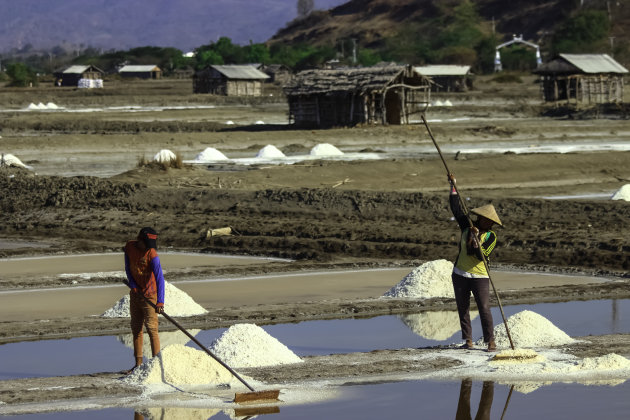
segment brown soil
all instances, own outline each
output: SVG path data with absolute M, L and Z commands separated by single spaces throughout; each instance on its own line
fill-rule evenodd
M 416 153 L 374 161 L 349 162 L 311 161 L 298 164 L 239 167 L 233 165 L 201 166 L 163 169 L 154 165 L 136 167 L 137 159 L 168 147 L 189 159 L 209 145 L 227 154 L 251 155 L 268 143 L 287 151 L 306 152 L 315 144 L 328 142 L 344 150 L 378 152 L 389 148 L 431 144 L 424 126 L 362 127 L 300 132 L 276 125 L 225 127 L 223 122 L 237 115 L 244 121 L 283 117 L 286 108 L 277 102 L 268 106 L 259 103 L 212 110 L 79 114 L 7 112 L 2 132 L 0 151 L 14 154 L 45 175 L 9 168 L 0 172 L 0 242 L 35 242 L 35 246 L 0 249 L 1 257 L 48 254 L 116 251 L 143 226 L 152 225 L 158 230 L 162 249 L 285 257 L 298 260 L 293 264 L 279 262 L 248 269 L 248 273 L 333 268 L 406 266 L 439 258 L 454 259 L 458 232 L 448 208 L 445 169 L 436 153 Z M 630 207 L 626 202 L 600 199 L 545 200 L 540 196 L 611 193 L 630 181 L 630 152 L 584 152 L 565 154 L 447 154 L 446 159 L 471 207 L 492 202 L 506 227 L 498 230 L 499 244 L 492 259 L 493 267 L 603 275 L 619 281 L 561 288 L 538 288 L 523 292 L 505 292 L 505 303 L 628 297 Z M 532 144 L 567 143 L 598 139 L 603 142 L 628 139 L 627 122 L 615 119 L 576 120 L 541 117 L 536 85 L 523 84 L 520 96 L 512 90 L 508 96 L 500 85 L 485 83 L 483 91 L 451 98 L 472 101 L 483 98 L 483 105 L 432 111 L 428 118 L 473 117 L 460 122 L 430 123 L 433 133 L 440 145 L 468 145 L 482 142 L 526 141 Z M 208 315 L 189 319 L 186 327 L 213 328 L 241 321 L 267 323 L 411 312 L 453 307 L 453 301 L 404 302 L 369 299 L 336 300 L 332 295 L 327 300 L 281 304 L 260 304 L 252 307 L 212 307 Z M 10 404 L 77 397 L 75 390 L 47 395 L 43 392 L 21 392 L 37 383 L 93 387 L 85 396 L 111 395 L 113 384 L 122 392 L 115 373 L 89 376 L 0 382 L 0 400 Z M 3 340 L 104 334 L 126 328 L 127 321 L 61 317 L 38 327 L 34 322 L 2 322 Z M 413 369 L 436 369 L 440 366 L 412 366 L 396 360 L 397 351 L 392 351 L 387 362 L 374 362 L 383 354 L 330 356 L 333 365 L 348 366 L 333 374 L 341 376 L 388 374 Z M 316 373 L 331 375 L 315 357 L 304 369 L 251 372 L 257 378 L 274 381 L 306 380 Z M 58 90 L 52 100 L 58 104 L 105 105 L 125 102 L 120 96 Z M 174 271 L 170 281 L 242 273 L 237 265 Z M 616 346 L 620 354 L 630 355 L 627 336 L 599 337 L 600 344 L 573 350 L 582 355 L 592 355 Z M 32 278 L 10 278 L 0 275 L 0 288 L 60 287 L 64 281 Z M 82 171 L 78 162 L 119 169 L 117 176 L 63 176 Z M 162 105 L 175 96 L 149 93 L 134 96 L 130 103 Z M 1 93 L 0 106 L 11 107 L 25 100 L 19 94 Z M 236 235 L 207 237 L 208 229 L 231 226 Z M 208 97 L 187 96 L 186 105 L 207 103 Z M 346 362 L 365 358 L 365 369 Z M 117 281 L 103 278 L 93 284 Z

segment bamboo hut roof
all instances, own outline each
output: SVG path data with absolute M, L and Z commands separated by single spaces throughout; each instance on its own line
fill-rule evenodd
M 612 73 L 623 74 L 628 73 L 628 70 L 612 58 L 606 54 L 561 54 L 555 59 L 542 65 L 532 72 L 536 74 L 593 74 Z
M 388 65 L 375 67 L 316 70 L 308 70 L 298 73 L 293 80 L 284 86 L 285 93 L 288 95 L 306 95 L 323 93 L 342 92 L 350 92 L 355 91 L 362 92 L 380 90 L 393 81 L 400 75 L 404 74 L 408 71 L 417 76 L 423 77 L 412 68 L 400 65 Z

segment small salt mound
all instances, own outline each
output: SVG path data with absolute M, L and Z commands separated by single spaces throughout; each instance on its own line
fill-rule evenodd
M 458 313 L 455 311 L 430 311 L 417 314 L 399 316 L 406 326 L 410 328 L 412 332 L 426 339 L 444 341 L 452 336 L 457 332 L 461 330 Z M 471 320 L 475 319 L 479 312 L 471 310 L 470 313 Z
M 623 186 L 612 196 L 612 200 L 619 200 L 630 201 L 630 184 L 627 184 Z
M 322 143 L 315 146 L 311 149 L 310 154 L 312 156 L 339 156 L 345 154 L 334 146 L 330 144 L 326 143 Z
M 591 358 L 586 358 L 579 362 L 577 366 L 581 370 L 609 370 L 630 369 L 630 360 L 622 356 L 612 353 L 607 355 L 599 357 Z
M 175 154 L 171 151 L 167 149 L 162 149 L 154 156 L 153 161 L 155 161 L 159 163 L 170 163 L 177 160 L 177 158 Z
M 40 109 L 47 109 L 47 106 L 41 102 L 40 102 L 37 104 L 37 108 Z
M 453 105 L 451 101 L 447 99 L 448 100 L 444 101 L 443 105 L 449 107 L 451 107 Z
M 534 312 L 525 310 L 513 315 L 507 319 L 508 325 L 515 348 L 526 348 L 555 346 L 569 344 L 576 341 L 569 336 L 544 317 Z M 494 328 L 495 341 L 498 348 L 510 348 L 510 343 L 505 329 L 505 325 L 501 323 Z M 483 339 L 479 339 L 476 344 L 479 346 L 483 346 Z
M 165 312 L 171 316 L 191 316 L 203 314 L 207 312 L 203 307 L 198 304 L 187 294 L 176 287 L 165 281 Z M 130 317 L 129 308 L 130 297 L 127 293 L 123 298 L 118 301 L 114 306 L 106 311 L 100 316 L 113 318 L 126 317 Z
M 398 283 L 383 295 L 384 297 L 411 298 L 424 298 L 443 297 L 454 298 L 454 294 L 451 276 L 453 268 L 453 263 L 443 259 L 430 261 L 421 265 L 413 270 Z
M 12 154 L 2 154 L 0 158 L 0 166 L 14 167 L 18 167 L 22 168 L 31 169 L 31 167 L 26 165 L 18 158 Z
M 124 381 L 129 383 L 149 385 L 154 384 L 187 385 L 218 385 L 230 383 L 233 377 L 231 373 L 214 359 L 203 351 L 179 344 L 174 344 L 163 348 L 159 354 L 134 370 Z
M 210 349 L 221 359 L 227 364 L 234 367 L 255 367 L 270 366 L 299 363 L 303 360 L 287 347 L 269 334 L 263 329 L 254 324 L 236 324 L 231 327 L 212 343 Z
M 34 104 L 35 103 L 30 103 L 27 108 L 27 109 L 32 110 L 37 110 L 39 109 L 38 105 Z
M 254 123 L 257 125 L 263 125 L 265 124 L 264 121 L 259 120 Z
M 229 120 L 224 124 L 228 125 L 232 125 L 236 124 L 231 120 Z
M 273 145 L 268 145 L 259 150 L 261 151 L 257 153 L 256 157 L 261 158 L 280 158 L 285 157 L 285 154 L 276 147 Z
M 195 161 L 202 162 L 210 161 L 225 160 L 229 160 L 223 153 L 212 147 L 209 147 L 205 149 L 195 157 Z
M 435 106 L 443 106 L 443 102 L 441 100 L 437 100 L 432 104 Z
M 56 104 L 52 102 L 48 102 L 46 105 L 47 109 L 57 109 L 59 108 Z

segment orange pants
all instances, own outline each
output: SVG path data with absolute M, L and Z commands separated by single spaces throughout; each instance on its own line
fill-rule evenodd
M 137 365 L 141 364 L 143 359 L 143 325 L 145 326 L 150 339 L 151 348 L 152 352 L 152 356 L 156 356 L 160 351 L 160 344 L 158 332 L 158 315 L 154 308 L 144 299 L 140 293 L 130 292 L 130 315 L 131 319 L 130 323 L 133 337 L 134 353 Z M 149 300 L 155 304 L 157 303 L 157 295 L 148 296 Z

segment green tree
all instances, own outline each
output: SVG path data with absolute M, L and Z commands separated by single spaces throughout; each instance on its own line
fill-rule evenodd
M 7 65 L 6 69 L 6 73 L 10 80 L 10 86 L 24 87 L 29 86 L 32 82 L 32 84 L 37 86 L 38 82 L 36 75 L 30 67 L 23 63 L 18 62 L 14 62 Z
M 382 61 L 380 54 L 374 50 L 362 48 L 358 51 L 357 55 L 357 59 L 360 65 L 365 66 L 371 66 L 376 64 Z
M 210 65 L 220 65 L 224 64 L 223 58 L 215 51 L 211 50 L 200 51 L 196 56 L 197 58 L 197 69 L 201 69 L 206 67 Z
M 610 29 L 610 24 L 606 12 L 593 9 L 581 11 L 560 25 L 552 37 L 552 52 L 556 54 L 559 53 L 577 53 L 596 52 L 604 45 Z
M 255 63 L 270 64 L 270 53 L 268 48 L 263 44 L 254 44 L 250 42 L 250 45 L 244 47 L 245 53 L 245 59 L 247 63 Z

